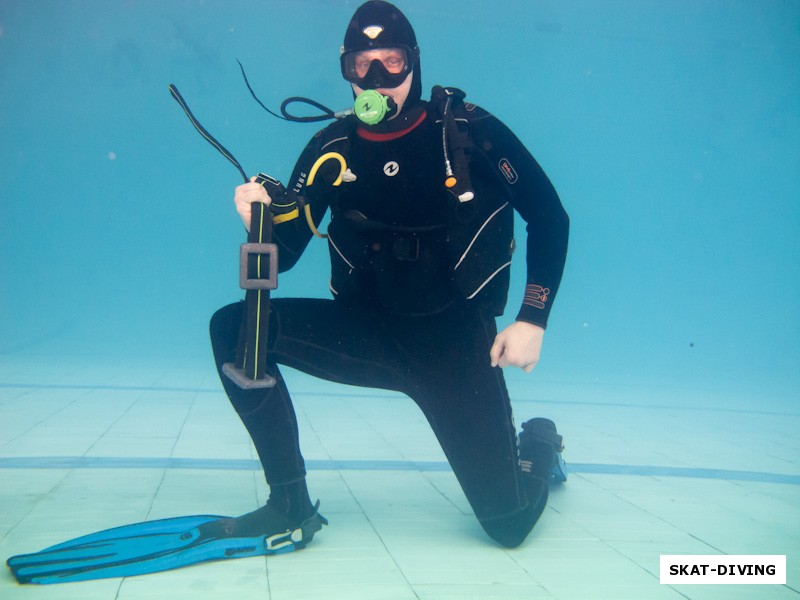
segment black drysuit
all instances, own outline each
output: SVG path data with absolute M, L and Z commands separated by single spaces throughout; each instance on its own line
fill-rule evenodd
M 546 497 L 546 487 L 534 485 L 518 468 L 517 441 L 510 403 L 501 368 L 490 367 L 489 352 L 497 332 L 494 319 L 505 308 L 515 209 L 527 223 L 527 289 L 517 319 L 545 326 L 563 271 L 567 248 L 568 218 L 551 183 L 528 151 L 500 121 L 474 105 L 458 103 L 446 114 L 435 103 L 420 103 L 402 131 L 384 131 L 347 120 L 331 125 L 313 137 L 297 162 L 285 198 L 273 202 L 274 240 L 278 245 L 281 271 L 294 267 L 313 235 L 304 212 L 317 224 L 330 209 L 331 300 L 274 298 L 271 306 L 268 362 L 279 383 L 272 389 L 243 391 L 221 374 L 227 394 L 252 437 L 271 487 L 298 482 L 306 476 L 293 405 L 277 365 L 282 364 L 334 382 L 399 391 L 413 399 L 428 419 L 480 523 L 493 538 L 507 546 L 519 545 L 534 525 Z M 234 359 L 243 306 L 240 302 L 217 311 L 210 324 L 217 367 Z M 466 151 L 460 166 L 467 166 L 474 199 L 460 202 L 445 186 L 445 151 L 452 162 L 458 145 Z M 441 131 L 448 118 L 456 118 L 461 141 Z

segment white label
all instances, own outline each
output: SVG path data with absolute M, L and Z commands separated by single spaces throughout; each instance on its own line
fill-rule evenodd
M 786 555 L 660 555 L 660 584 L 786 584 Z

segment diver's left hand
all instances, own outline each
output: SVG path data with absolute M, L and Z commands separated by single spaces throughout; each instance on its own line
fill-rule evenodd
M 531 372 L 539 360 L 545 331 L 542 327 L 523 321 L 516 321 L 498 334 L 490 351 L 491 367 L 498 367 L 514 366 L 522 368 L 526 372 Z

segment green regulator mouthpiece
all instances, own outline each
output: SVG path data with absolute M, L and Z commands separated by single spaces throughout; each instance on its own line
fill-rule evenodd
M 385 96 L 374 90 L 367 90 L 360 93 L 356 98 L 354 104 L 354 113 L 361 121 L 368 125 L 373 125 L 377 124 L 395 112 L 396 104 L 392 98 Z

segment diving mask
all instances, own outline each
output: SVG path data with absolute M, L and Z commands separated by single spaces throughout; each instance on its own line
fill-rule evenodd
M 418 57 L 418 49 L 402 46 L 396 47 L 346 52 L 341 55 L 341 67 L 343 78 L 364 90 L 383 88 L 395 88 L 402 84 L 411 72 Z

